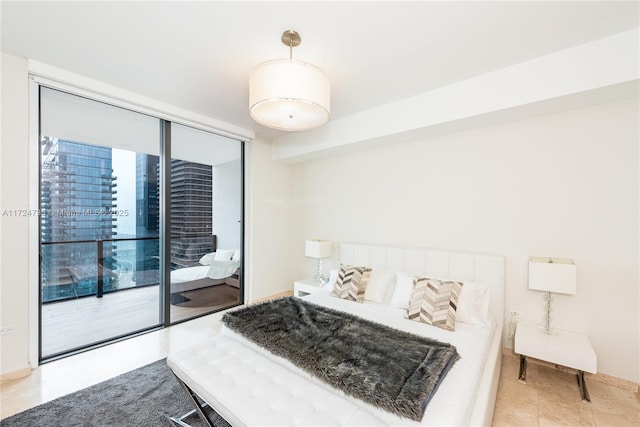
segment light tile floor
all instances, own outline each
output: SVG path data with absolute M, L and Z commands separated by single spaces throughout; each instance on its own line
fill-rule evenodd
M 502 369 L 493 421 L 493 427 L 530 426 L 617 426 L 640 426 L 640 396 L 632 391 L 590 380 L 586 375 L 587 387 L 592 403 L 585 403 L 581 400 L 575 375 L 563 371 L 529 362 L 527 366 L 527 381 L 525 385 L 518 381 L 519 359 L 506 354 L 503 358 Z
M 502 371 L 494 416 L 494 426 L 614 426 L 619 427 L 640 425 L 640 398 L 631 391 L 587 380 L 592 404 L 581 402 L 574 375 L 529 362 L 527 374 L 527 384 L 518 383 L 518 359 L 506 354 L 503 358 Z M 165 357 L 171 352 L 188 346 L 219 332 L 222 313 L 214 313 L 194 320 L 49 363 L 41 366 L 28 377 L 18 380 L 2 383 L 0 397 L 0 418 L 4 418 L 37 405 L 116 376 Z

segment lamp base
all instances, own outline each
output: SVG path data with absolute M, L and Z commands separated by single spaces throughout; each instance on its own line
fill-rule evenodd
M 315 281 L 320 285 L 324 284 L 325 280 L 325 278 L 322 269 L 322 262 L 320 258 L 318 258 L 317 261 L 317 269 L 318 269 L 315 277 L 314 278 Z
M 557 335 L 556 329 L 551 327 L 551 322 L 552 300 L 552 292 L 546 292 L 545 297 L 545 307 L 546 311 L 545 316 L 545 324 L 539 326 L 539 330 L 543 333 L 549 335 Z

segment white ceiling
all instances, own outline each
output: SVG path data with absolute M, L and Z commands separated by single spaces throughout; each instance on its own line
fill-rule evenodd
M 288 57 L 288 49 L 280 43 L 280 34 L 287 29 L 297 30 L 302 35 L 302 45 L 294 50 L 294 58 L 313 63 L 329 74 L 332 85 L 332 119 L 340 118 L 474 76 L 639 26 L 639 1 L 534 2 L 332 2 L 242 2 L 150 2 L 23 2 L 1 1 L 1 44 L 3 52 L 32 59 L 247 129 L 271 136 L 279 134 L 252 123 L 248 113 L 248 78 L 252 67 L 266 60 Z

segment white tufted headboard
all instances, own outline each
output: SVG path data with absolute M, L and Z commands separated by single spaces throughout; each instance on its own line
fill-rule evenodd
M 500 255 L 465 252 L 437 249 L 391 247 L 354 243 L 340 243 L 339 261 L 344 264 L 366 266 L 376 269 L 405 272 L 418 275 L 425 275 L 440 279 L 450 279 L 460 281 L 473 281 L 489 286 L 491 290 L 491 301 L 490 310 L 495 320 L 500 324 L 504 325 L 504 257 Z

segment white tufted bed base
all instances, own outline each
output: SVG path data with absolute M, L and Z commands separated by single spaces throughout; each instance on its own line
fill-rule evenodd
M 503 290 L 503 257 L 499 256 L 412 248 L 392 248 L 355 244 L 341 244 L 340 249 L 340 262 L 370 267 L 461 280 L 472 280 L 492 287 L 491 312 L 495 323 L 494 328 L 458 324 L 454 333 L 404 319 L 388 307 L 379 307 L 375 304 L 358 304 L 318 293 L 308 297 L 311 302 L 353 312 L 366 318 L 423 335 L 431 336 L 442 341 L 450 341 L 458 347 L 461 358 L 451 370 L 430 403 L 421 423 L 397 417 L 331 388 L 285 360 L 274 356 L 224 327 L 221 334 L 186 350 L 168 356 L 168 364 L 179 379 L 233 426 L 346 426 L 409 425 L 490 425 L 496 396 L 502 356 Z M 397 357 L 402 355 L 391 355 L 390 364 Z

